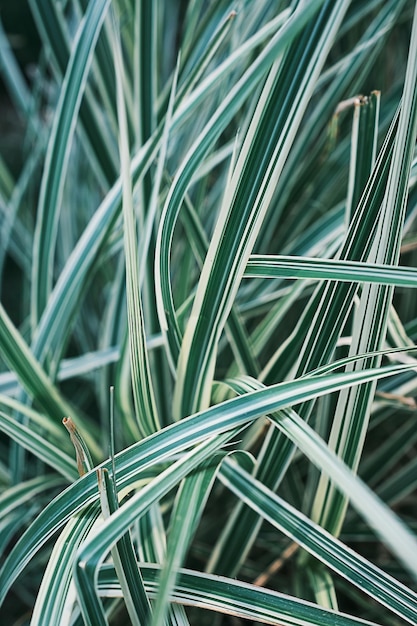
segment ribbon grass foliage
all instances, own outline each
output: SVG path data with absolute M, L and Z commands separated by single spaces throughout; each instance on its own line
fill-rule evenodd
M 3 129 L 0 146 L 0 623 L 41 625 L 60 624 L 159 626 L 260 623 L 293 626 L 417 624 L 417 438 L 416 434 L 417 356 L 416 264 L 417 2 L 410 0 L 354 0 L 174 2 L 103 0 L 31 0 L 24 6 L 35 37 L 25 58 L 16 43 L 27 40 L 5 8 L 0 27 L 1 73 L 7 96 L 0 100 L 15 130 Z

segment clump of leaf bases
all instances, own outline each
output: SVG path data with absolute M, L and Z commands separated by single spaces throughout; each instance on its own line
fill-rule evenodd
M 14 625 L 226 625 L 261 624 L 327 626 L 417 624 L 416 375 L 416 253 L 417 3 L 410 0 L 275 2 L 153 2 L 28 0 L 5 5 L 0 26 L 1 73 L 0 158 L 0 623 Z

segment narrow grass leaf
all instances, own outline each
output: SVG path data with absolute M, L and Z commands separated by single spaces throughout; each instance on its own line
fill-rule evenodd
M 227 460 L 222 466 L 219 477 L 234 493 L 261 516 L 290 537 L 337 573 L 401 617 L 412 624 L 417 620 L 417 595 L 400 582 L 396 580 L 351 549 L 286 502 L 267 488 L 258 480 L 243 469 L 238 467 L 232 460 Z
M 362 372 L 346 372 L 324 376 L 305 378 L 279 384 L 237 397 L 212 407 L 169 426 L 151 436 L 116 454 L 117 485 L 119 490 L 134 485 L 139 480 L 149 480 L 160 468 L 160 464 L 174 458 L 177 453 L 185 451 L 199 442 L 222 433 L 229 433 L 229 438 L 233 437 L 234 429 L 244 427 L 259 417 L 335 391 L 351 384 L 357 384 L 411 370 L 410 364 L 388 366 Z M 31 527 L 15 545 L 0 572 L 0 603 L 15 578 L 49 537 L 73 515 L 84 507 L 97 500 L 98 496 L 95 474 L 91 472 L 78 480 L 50 503 L 40 514 Z M 108 461 L 100 466 L 110 470 L 112 462 Z M 224 441 L 218 440 L 218 446 L 224 445 Z
M 133 626 L 146 625 L 149 616 L 151 607 L 143 585 L 143 581 L 136 560 L 134 548 L 129 531 L 116 543 L 111 552 L 114 564 L 123 593 L 124 600 L 132 625 Z M 101 506 L 104 519 L 108 519 L 119 508 L 114 478 L 110 479 L 107 469 L 97 470 L 97 475 L 99 486 Z
M 51 5 L 49 0 L 28 0 L 40 36 L 48 53 L 52 56 L 52 67 L 59 81 L 64 76 L 70 59 L 71 53 L 70 33 L 62 12 L 62 7 L 55 3 Z M 110 184 L 114 181 L 117 171 L 114 156 L 113 146 L 106 140 L 99 123 L 99 119 L 94 110 L 94 101 L 88 96 L 81 104 L 80 111 L 80 119 L 91 147 L 87 152 L 92 153 L 100 170 L 100 177 Z
M 234 616 L 276 626 L 379 626 L 374 622 L 324 609 L 315 604 L 286 595 L 233 579 L 220 576 L 214 576 L 191 570 L 182 569 L 177 583 L 173 593 L 173 601 L 182 603 L 187 606 L 193 606 Z M 150 592 L 156 595 L 157 587 L 158 569 L 152 566 L 143 568 L 146 585 Z M 107 586 L 111 589 L 115 589 L 116 583 L 113 570 L 106 566 L 99 576 L 99 584 L 104 593 Z
M 251 255 L 245 270 L 244 278 L 270 278 L 328 280 L 349 282 L 368 283 L 415 288 L 417 287 L 417 270 L 412 267 L 378 264 L 370 262 L 351 261 L 338 259 L 328 259 L 288 256 L 258 255 Z
M 161 217 L 156 246 L 155 271 L 155 284 L 159 319 L 162 332 L 166 334 L 172 362 L 176 363 L 178 358 L 182 341 L 182 336 L 177 322 L 171 287 L 170 256 L 174 229 L 185 193 L 190 182 L 205 155 L 250 94 L 286 47 L 299 33 L 308 21 L 320 8 L 322 1 L 310 3 L 301 10 L 296 10 L 289 18 L 232 89 L 190 149 L 171 186 Z
M 80 544 L 87 536 L 97 519 L 100 511 L 97 502 L 85 508 L 82 514 L 78 514 L 69 520 L 56 541 L 48 562 L 37 597 L 30 624 L 34 626 L 48 626 L 52 624 L 59 624 L 63 626 L 70 623 L 72 604 L 75 600 L 75 593 L 70 591 L 73 567 L 76 552 Z
M 375 244 L 370 251 L 369 261 L 392 264 L 398 263 L 408 190 L 408 183 L 412 158 L 414 152 L 417 120 L 417 100 L 415 94 L 417 83 L 417 65 L 415 61 L 417 50 L 417 8 L 416 8 L 398 129 L 390 171 Z M 370 384 L 340 394 L 329 440 L 330 447 L 355 471 L 357 470 L 368 426 L 375 385 Z M 386 335 L 389 312 L 393 296 L 393 288 L 374 285 L 368 285 L 363 288 L 360 305 L 354 316 L 352 339 L 350 354 L 361 353 L 381 348 Z M 320 481 L 314 505 L 314 518 L 336 535 L 340 532 L 348 503 L 346 499 L 335 493 L 330 487 L 328 479 L 323 477 Z M 379 366 L 380 356 L 370 360 L 369 367 Z M 352 368 L 368 367 L 366 362 L 352 364 Z
M 178 419 L 208 405 L 210 396 L 218 342 L 241 280 L 248 259 L 272 197 L 274 188 L 279 177 L 318 76 L 348 5 L 342 1 L 331 7 L 325 5 L 316 20 L 314 30 L 311 23 L 289 49 L 282 66 L 278 64 L 273 67 L 264 88 L 239 156 L 230 186 L 225 195 L 224 201 L 201 275 L 193 307 L 184 337 L 178 364 L 176 385 L 174 395 L 174 416 Z M 293 76 L 286 70 L 296 57 L 298 66 L 297 71 Z M 311 53 L 305 54 L 306 48 L 310 49 Z
M 183 564 L 186 553 L 191 543 L 211 490 L 222 459 L 221 455 L 217 459 L 213 459 L 196 470 L 183 480 L 179 488 L 171 515 L 166 556 L 158 583 L 158 595 L 153 609 L 151 625 L 156 626 L 163 623 L 169 607 L 170 596 L 175 585 L 178 570 Z
M 140 290 L 138 262 L 138 254 L 132 192 L 132 184 L 130 174 L 130 153 L 128 141 L 128 133 L 123 92 L 124 84 L 124 76 L 123 63 L 120 42 L 114 29 L 114 50 L 119 124 L 120 130 L 120 153 L 123 194 L 124 241 L 126 260 L 127 301 L 132 382 L 136 413 L 139 429 L 143 436 L 150 434 L 160 428 L 146 348 L 146 340 Z
M 200 444 L 190 452 L 186 453 L 181 459 L 165 470 L 138 493 L 134 495 L 130 501 L 106 520 L 101 537 L 95 537 L 84 543 L 78 555 L 75 571 L 75 582 L 80 606 L 85 620 L 89 623 L 106 624 L 103 608 L 97 593 L 96 582 L 98 568 L 104 559 L 105 555 L 134 522 L 142 516 L 150 506 L 171 490 L 179 481 L 192 471 L 214 451 L 229 439 L 229 432 L 210 439 Z
M 260 379 L 268 383 L 291 376 L 301 376 L 314 370 L 331 359 L 339 337 L 352 305 L 357 286 L 340 282 L 320 284 L 309 300 L 300 317 L 293 331 L 274 353 L 260 375 Z M 346 260 L 365 260 L 369 252 L 371 243 L 375 237 L 376 219 L 379 213 L 387 182 L 397 128 L 399 111 L 397 110 L 379 154 L 371 176 L 367 184 L 337 257 Z M 210 569 L 229 575 L 235 574 L 256 536 L 259 526 L 259 518 L 246 508 L 235 514 L 236 525 L 227 527 L 231 542 L 236 539 L 234 550 L 228 550 L 227 555 L 217 551 L 217 559 L 210 562 Z M 294 451 L 293 443 L 278 432 L 273 432 L 264 441 L 260 454 L 260 462 L 258 468 L 258 477 L 270 487 L 275 490 L 285 474 Z M 309 417 L 312 409 L 312 402 L 299 408 L 300 415 L 305 419 Z M 226 546 L 228 542 L 225 536 L 221 540 Z
M 407 569 L 417 578 L 417 538 L 411 531 L 356 475 L 352 473 L 349 467 L 345 465 L 306 422 L 292 409 L 286 409 L 279 414 L 275 412 L 270 417 L 279 429 L 318 467 L 330 478 L 332 482 L 340 491 L 351 499 L 352 504 L 372 528 L 392 551 Z M 259 389 L 261 384 L 257 381 L 246 378 L 230 380 L 229 384 L 236 392 L 245 394 L 254 389 Z M 311 380 L 314 381 L 314 375 Z
M 41 185 L 34 241 L 32 284 L 32 322 L 34 329 L 44 309 L 51 290 L 53 277 L 52 271 L 58 222 L 62 201 L 63 188 L 73 135 L 83 94 L 95 47 L 109 4 L 109 0 L 99 0 L 98 2 L 90 3 L 83 21 L 74 40 L 72 51 L 56 111 L 46 154 L 44 171 Z

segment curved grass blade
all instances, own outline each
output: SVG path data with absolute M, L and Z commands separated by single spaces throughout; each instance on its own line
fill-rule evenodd
M 402 234 L 404 223 L 410 171 L 415 145 L 417 125 L 417 63 L 415 59 L 417 52 L 417 6 L 414 19 L 397 136 L 376 238 L 376 242 L 371 251 L 369 259 L 382 264 L 397 264 L 399 259 Z M 340 394 L 330 435 L 329 446 L 356 472 L 360 460 L 369 420 L 375 385 L 371 384 Z M 360 353 L 380 349 L 386 336 L 389 313 L 393 297 L 393 288 L 375 285 L 368 285 L 363 288 L 360 305 L 355 315 L 350 354 Z M 334 492 L 327 478 L 323 476 L 320 481 L 313 508 L 313 518 L 335 535 L 340 532 L 345 515 L 348 502 L 341 494 Z M 353 363 L 352 368 L 370 367 L 379 366 L 380 357 L 375 357 L 368 362 Z
M 181 459 L 165 470 L 138 493 L 134 495 L 132 499 L 105 521 L 102 533 L 97 537 L 93 537 L 84 543 L 78 554 L 76 566 L 74 570 L 74 578 L 80 607 L 86 623 L 95 623 L 99 626 L 105 626 L 106 622 L 104 611 L 96 590 L 96 579 L 99 567 L 103 561 L 106 554 L 136 520 L 140 518 L 148 509 L 154 503 L 176 486 L 181 479 L 191 472 L 213 452 L 227 442 L 230 437 L 227 433 L 212 438 L 200 444 L 190 452 L 186 453 Z
M 406 568 L 417 578 L 417 538 L 409 529 L 389 508 L 386 504 L 381 502 L 371 489 L 366 486 L 335 454 L 324 442 L 314 430 L 292 409 L 286 409 L 279 414 L 275 412 L 269 416 L 278 428 L 287 437 L 321 470 L 344 495 L 351 499 L 351 503 L 378 535 L 393 552 Z M 260 388 L 261 382 L 246 377 L 227 381 L 235 392 L 246 394 L 251 390 Z
M 337 341 L 353 302 L 356 286 L 337 282 L 319 286 L 309 301 L 290 337 L 282 344 L 269 361 L 260 376 L 266 383 L 288 377 L 295 369 L 295 376 L 301 376 L 329 361 L 333 354 Z M 398 109 L 377 159 L 376 165 L 363 193 L 360 203 L 354 214 L 338 257 L 351 260 L 365 260 L 375 235 L 375 225 L 383 198 L 391 161 L 399 114 Z M 275 490 L 282 479 L 289 464 L 294 448 L 291 441 L 277 432 L 272 432 L 266 440 L 260 453 L 261 459 L 258 470 L 258 477 L 269 487 Z M 241 537 L 235 547 L 237 551 L 232 558 L 222 558 L 219 554 L 219 560 L 211 562 L 210 567 L 229 575 L 235 573 L 256 535 L 260 519 L 248 509 L 236 512 L 236 527 L 229 530 L 231 538 Z M 299 413 L 304 418 L 308 418 L 312 408 L 311 403 L 299 408 Z M 306 338 L 304 329 L 308 329 Z
M 59 624 L 68 623 L 68 617 L 64 623 L 64 614 L 70 611 L 69 603 L 73 594 L 75 601 L 75 594 L 69 593 L 72 576 L 73 565 L 76 552 L 80 544 L 87 536 L 98 517 L 100 510 L 97 502 L 88 506 L 81 514 L 77 514 L 69 520 L 55 543 L 53 550 L 48 562 L 37 597 L 30 624 L 34 626 L 49 626 L 53 624 Z
M 52 55 L 52 68 L 59 78 L 65 74 L 71 54 L 70 47 L 70 36 L 62 12 L 62 7 L 57 3 L 52 4 L 47 0 L 28 0 L 39 33 L 46 49 Z M 113 153 L 113 148 L 105 138 L 99 124 L 99 120 L 94 109 L 94 103 L 87 93 L 88 98 L 81 103 L 80 118 L 85 132 L 88 138 L 95 159 L 101 172 L 100 177 L 110 183 L 114 181 L 117 171 Z
M 408 622 L 414 624 L 417 619 L 417 595 L 402 583 L 396 580 L 351 549 L 275 494 L 254 477 L 231 461 L 227 460 L 222 464 L 219 479 L 258 514 L 290 537 L 305 549 L 337 573 Z
M 220 454 L 217 458 L 211 459 L 193 472 L 183 480 L 179 488 L 171 515 L 171 520 L 168 539 L 166 556 L 158 582 L 158 594 L 154 606 L 152 615 L 151 626 L 158 626 L 163 623 L 169 608 L 169 602 L 179 569 L 183 564 L 186 553 L 192 540 L 204 509 L 223 458 Z
M 176 317 L 170 282 L 170 254 L 174 229 L 185 193 L 194 173 L 201 164 L 202 160 L 238 109 L 286 47 L 319 9 L 323 0 L 316 2 L 310 2 L 300 10 L 294 12 L 238 82 L 237 82 L 189 151 L 172 184 L 162 213 L 156 246 L 155 271 L 155 284 L 159 319 L 162 332 L 166 334 L 172 362 L 176 363 L 179 355 L 182 338 Z
M 341 613 L 326 610 L 312 603 L 226 577 L 209 575 L 191 570 L 182 569 L 173 593 L 173 601 L 181 603 L 187 606 L 197 606 L 210 611 L 214 611 L 275 626 L 379 626 L 375 623 Z M 101 569 L 99 576 L 99 584 L 103 594 L 107 588 L 114 592 L 117 588 L 113 567 L 106 566 Z M 143 570 L 146 586 L 150 593 L 156 595 L 157 589 L 158 569 L 153 566 L 145 566 Z
M 59 277 L 40 322 L 32 348 L 33 352 L 41 363 L 47 358 L 51 374 L 57 369 L 60 360 L 59 356 L 81 298 L 88 284 L 92 269 L 118 218 L 121 205 L 122 188 L 120 179 L 115 182 L 85 229 Z M 265 33 L 260 37 L 254 36 L 237 50 L 232 59 L 228 59 L 208 76 L 206 80 L 183 102 L 177 102 L 177 108 L 173 116 L 171 130 L 177 128 L 199 105 L 202 99 L 210 90 L 214 88 L 221 77 L 233 68 L 237 60 L 251 52 L 264 39 Z M 280 38 L 277 46 L 271 45 L 266 53 L 257 60 L 255 66 L 235 91 L 233 107 L 229 112 L 230 118 L 234 115 L 250 92 L 260 79 L 263 73 L 287 41 Z M 131 177 L 134 185 L 139 181 L 155 158 L 162 135 L 163 119 L 152 137 L 136 154 L 132 161 Z M 308 18 L 308 13 L 299 16 L 301 24 L 291 24 L 285 37 L 293 36 L 293 28 L 301 28 L 304 19 Z M 278 20 L 274 27 L 280 26 L 281 20 Z M 41 2 L 39 8 L 45 6 Z M 43 19 L 48 20 L 48 14 Z
M 273 194 L 276 185 L 317 79 L 347 8 L 347 3 L 342 0 L 337 3 L 325 4 L 316 19 L 309 24 L 290 47 L 282 65 L 273 67 L 263 90 L 240 153 L 230 186 L 227 191 L 199 282 L 196 295 L 179 356 L 177 378 L 174 395 L 174 417 L 178 419 L 208 405 L 210 396 L 218 342 L 241 280 L 245 267 Z M 293 75 L 290 70 L 293 64 L 297 64 L 297 70 Z
M 243 324 L 236 307 L 232 307 L 229 317 L 226 323 L 226 331 L 236 359 L 240 366 L 242 373 L 248 374 L 256 377 L 259 371 L 259 367 L 257 363 L 247 337 Z M 189 198 L 185 195 L 184 204 L 184 213 L 181 217 L 183 225 L 186 231 L 197 262 L 201 268 L 208 250 L 209 244 L 200 220 Z
M 117 474 L 117 486 L 119 490 L 134 485 L 137 480 L 147 480 L 155 475 L 159 464 L 163 463 L 207 438 L 216 436 L 222 433 L 229 433 L 228 439 L 233 437 L 234 429 L 243 427 L 259 417 L 308 400 L 327 394 L 344 387 L 390 376 L 413 369 L 409 364 L 387 366 L 362 372 L 341 373 L 301 379 L 275 385 L 234 398 L 173 424 L 117 454 L 115 458 Z M 16 544 L 7 559 L 0 573 L 0 604 L 13 581 L 45 541 L 73 515 L 98 498 L 95 474 L 91 472 L 78 480 L 50 503 Z M 111 464 L 109 460 L 100 466 L 111 470 Z
M 72 51 L 56 111 L 47 150 L 38 206 L 37 222 L 33 246 L 32 297 L 32 324 L 34 329 L 45 308 L 52 286 L 52 272 L 59 215 L 62 202 L 63 186 L 76 122 L 96 43 L 109 5 L 111 0 L 101 0 L 89 4 L 85 17 L 74 40 Z

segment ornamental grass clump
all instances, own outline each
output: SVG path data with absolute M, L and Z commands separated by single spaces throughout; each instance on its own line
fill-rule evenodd
M 136 626 L 272 624 L 291 626 L 399 626 L 417 623 L 417 447 L 416 410 L 417 164 L 415 153 L 417 122 L 417 4 L 408 0 L 276 2 L 154 2 L 29 0 L 27 10 L 34 34 L 29 69 L 13 37 L 25 23 L 6 14 L 0 33 L 3 107 L 16 129 L 5 128 L 0 144 L 1 275 L 0 332 L 0 622 L 6 624 L 106 626 L 131 623 Z

